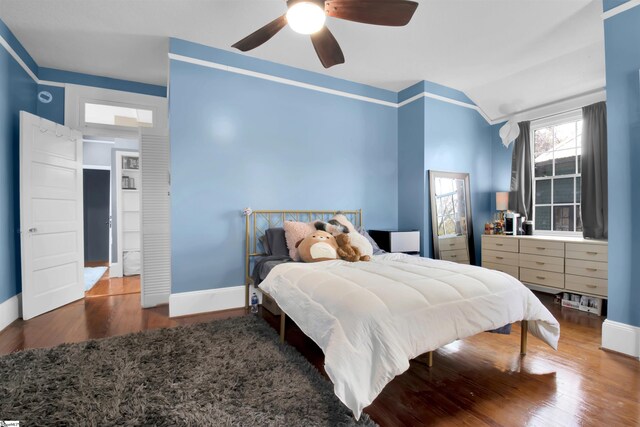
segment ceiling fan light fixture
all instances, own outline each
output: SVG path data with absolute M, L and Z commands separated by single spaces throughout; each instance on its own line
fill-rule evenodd
M 322 29 L 325 23 L 326 17 L 325 11 L 317 3 L 306 1 L 302 1 L 294 4 L 289 8 L 286 14 L 287 22 L 292 29 L 298 33 L 303 34 L 312 34 Z

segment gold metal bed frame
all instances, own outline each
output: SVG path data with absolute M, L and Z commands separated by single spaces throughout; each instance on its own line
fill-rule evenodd
M 249 307 L 250 288 L 253 282 L 251 275 L 252 262 L 255 257 L 267 255 L 261 249 L 260 239 L 265 233 L 268 228 L 283 227 L 285 221 L 298 221 L 309 222 L 318 220 L 327 221 L 336 214 L 340 213 L 345 215 L 353 225 L 357 228 L 362 226 L 362 209 L 356 210 L 317 211 L 309 210 L 255 210 L 249 215 L 245 215 L 245 310 Z M 521 320 L 521 356 L 525 355 L 527 351 L 528 321 Z M 280 342 L 284 343 L 285 337 L 286 313 L 280 308 L 281 313 L 280 320 Z M 433 366 L 433 352 L 426 353 L 428 367 Z M 261 291 L 264 295 L 266 292 Z

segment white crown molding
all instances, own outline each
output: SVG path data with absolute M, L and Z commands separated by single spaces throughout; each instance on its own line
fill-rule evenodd
M 613 8 L 607 11 L 602 14 L 602 19 L 605 20 L 631 9 L 635 7 L 640 5 L 640 0 L 630 0 L 623 4 Z
M 169 53 L 169 59 L 189 63 L 205 67 L 221 70 L 253 77 L 276 82 L 287 85 L 294 86 L 316 91 L 345 97 L 358 100 L 377 104 L 397 108 L 397 103 L 386 101 L 364 96 L 327 88 L 320 86 L 301 82 L 285 78 L 270 75 L 241 68 L 229 66 L 222 64 L 171 53 Z
M 169 298 L 169 316 L 174 317 L 191 315 L 199 313 L 218 311 L 244 307 L 245 301 L 245 285 L 189 292 L 171 294 Z
M 342 91 L 331 89 L 316 85 L 301 82 L 285 78 L 278 77 L 241 68 L 228 66 L 223 64 L 171 53 L 169 53 L 169 59 L 220 70 L 249 76 L 316 91 L 386 106 L 393 108 L 399 108 L 422 98 L 427 97 L 462 107 L 477 110 L 488 123 L 493 124 L 487 116 L 478 106 L 428 92 L 423 92 L 399 103 L 390 102 Z
M 0 332 L 13 322 L 22 316 L 21 310 L 22 306 L 21 301 L 21 293 L 14 296 L 1 303 L 0 304 Z
M 640 327 L 638 327 L 606 319 L 603 324 L 602 329 L 602 348 L 631 356 L 635 358 L 640 358 Z
M 22 59 L 2 36 L 0 36 L 0 43 L 5 49 L 24 70 L 33 80 L 37 84 L 52 86 L 61 87 L 65 87 L 65 83 L 62 83 L 40 80 L 34 73 L 26 64 Z

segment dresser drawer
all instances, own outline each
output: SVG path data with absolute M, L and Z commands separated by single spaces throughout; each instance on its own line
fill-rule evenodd
M 507 265 L 518 266 L 518 253 L 496 251 L 492 250 L 486 250 L 482 249 L 482 261 L 485 262 L 485 261 L 490 263 Z
M 439 238 L 438 243 L 440 251 L 457 250 L 461 249 L 466 250 L 467 246 L 467 236 L 454 236 L 456 237 Z
M 560 273 L 544 271 L 526 268 L 520 268 L 520 280 L 524 282 L 557 288 L 564 288 L 564 274 Z
M 496 264 L 488 262 L 483 261 L 482 266 L 486 268 L 503 272 L 508 274 L 517 279 L 519 278 L 519 269 L 517 266 L 509 265 Z
M 568 274 L 603 279 L 608 279 L 608 264 L 605 262 L 589 261 L 573 259 L 566 259 L 565 264 L 565 272 Z
M 561 273 L 564 273 L 564 258 L 527 254 L 520 253 L 519 256 L 519 266 L 532 269 Z
M 507 252 L 511 252 L 518 253 L 518 239 L 513 237 L 509 237 L 483 236 L 482 245 L 484 249 L 494 250 Z
M 520 253 L 524 253 L 538 255 L 542 255 L 546 256 L 564 258 L 565 254 L 565 243 L 553 241 L 532 239 L 522 239 L 520 243 Z
M 449 250 L 440 252 L 440 259 L 453 262 L 464 263 L 468 264 L 469 260 L 468 251 L 465 249 L 461 249 L 457 250 Z
M 566 289 L 577 292 L 597 295 L 606 297 L 608 294 L 608 281 L 604 279 L 592 278 L 587 278 L 582 276 L 578 276 L 570 274 L 566 274 L 565 277 Z
M 607 262 L 608 260 L 608 245 L 582 243 L 566 243 L 566 258 L 592 261 Z

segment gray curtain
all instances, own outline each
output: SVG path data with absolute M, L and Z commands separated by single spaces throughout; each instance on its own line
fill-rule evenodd
M 581 199 L 581 210 L 583 226 L 583 237 L 588 238 L 608 239 L 608 193 L 607 162 L 607 123 L 606 102 L 600 102 L 583 108 L 582 154 L 581 159 L 582 168 Z
M 514 144 L 512 156 L 512 170 L 509 200 L 509 210 L 517 212 L 528 219 L 531 219 L 533 212 L 533 181 L 532 152 L 530 136 L 530 122 L 519 122 L 520 134 Z

